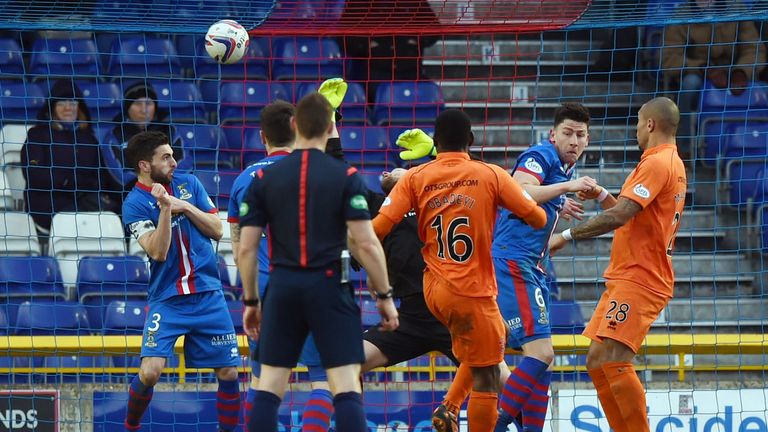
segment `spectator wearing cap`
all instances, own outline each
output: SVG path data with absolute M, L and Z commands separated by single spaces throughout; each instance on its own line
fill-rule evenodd
M 157 100 L 157 93 L 149 83 L 139 82 L 127 88 L 124 93 L 123 100 L 122 112 L 117 114 L 113 120 L 115 126 L 101 141 L 104 146 L 108 147 L 109 151 L 104 151 L 105 162 L 114 178 L 123 185 L 129 185 L 125 190 L 130 190 L 135 179 L 135 175 L 130 167 L 124 167 L 124 152 L 128 141 L 134 136 L 141 132 L 150 131 L 159 131 L 168 136 L 174 152 L 174 158 L 178 162 L 184 157 L 181 141 L 173 126 L 167 122 L 168 112 L 158 107 Z
M 120 188 L 103 168 L 98 141 L 92 129 L 90 113 L 78 86 L 72 80 L 58 80 L 51 88 L 48 103 L 37 113 L 37 124 L 29 130 L 22 152 L 21 161 L 26 182 L 25 199 L 25 208 L 31 214 L 40 232 L 47 233 L 50 227 L 53 214 L 65 211 L 119 211 L 121 207 Z

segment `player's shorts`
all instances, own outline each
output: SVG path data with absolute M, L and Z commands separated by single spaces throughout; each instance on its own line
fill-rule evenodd
M 402 298 L 398 309 L 399 317 L 399 327 L 394 331 L 382 331 L 376 326 L 369 328 L 363 335 L 363 339 L 373 344 L 386 356 L 388 361 L 385 367 L 412 359 L 433 351 L 440 351 L 458 365 L 458 361 L 452 353 L 452 345 L 450 333 L 445 325 L 436 319 L 429 310 L 422 292 Z
M 525 344 L 540 339 L 551 337 L 551 327 L 549 314 L 550 306 L 550 296 L 549 289 L 546 283 L 546 275 L 537 270 L 534 265 L 519 261 L 501 258 L 493 258 L 498 288 L 498 303 L 501 314 L 510 329 L 509 346 L 515 349 L 519 349 Z
M 434 316 L 448 327 L 452 340 L 452 350 L 458 360 L 472 367 L 482 367 L 495 365 L 501 362 L 503 358 L 505 345 L 505 327 L 495 297 L 466 297 L 457 295 L 448 288 L 449 284 L 427 270 L 424 274 L 424 293 L 427 305 Z
M 619 281 L 614 280 L 606 282 L 607 290 L 603 293 L 597 306 L 582 335 L 600 343 L 605 338 L 613 339 L 626 345 L 637 353 L 652 324 L 658 317 L 668 302 L 668 298 L 655 293 L 643 286 L 627 281 Z
M 327 381 L 327 375 L 325 370 L 322 366 L 317 348 L 311 335 L 309 335 L 306 340 L 299 359 L 299 363 L 307 366 L 310 382 Z M 258 346 L 259 342 L 249 338 L 248 340 L 251 357 L 251 367 L 252 373 L 256 378 L 260 377 L 261 365 L 257 358 Z
M 187 295 L 174 296 L 164 301 L 150 304 L 142 340 L 141 357 L 173 357 L 175 343 L 180 336 L 185 336 L 184 351 L 187 366 L 194 368 L 216 368 L 241 365 L 236 334 L 226 302 L 221 290 L 216 290 Z
M 351 364 L 363 364 L 364 358 L 360 309 L 354 299 L 352 288 L 341 284 L 338 269 L 303 270 L 274 267 L 264 298 L 263 311 L 258 358 L 261 363 L 272 366 L 290 368 L 296 365 L 306 338 L 311 330 L 319 354 L 322 366 L 326 369 Z

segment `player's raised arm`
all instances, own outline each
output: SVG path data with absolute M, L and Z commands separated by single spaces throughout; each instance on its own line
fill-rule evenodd
M 492 166 L 497 176 L 499 184 L 499 195 L 500 205 L 508 209 L 536 229 L 542 228 L 546 223 L 546 214 L 544 210 L 536 204 L 536 201 L 512 178 L 502 169 L 496 166 Z
M 160 213 L 156 227 L 149 220 L 143 221 L 139 221 L 129 224 L 129 228 L 132 234 L 136 237 L 139 244 L 151 259 L 158 262 L 165 262 L 170 247 L 171 239 L 171 221 L 172 209 L 170 197 L 163 185 L 156 183 L 152 186 L 151 195 L 156 199 L 160 208 Z

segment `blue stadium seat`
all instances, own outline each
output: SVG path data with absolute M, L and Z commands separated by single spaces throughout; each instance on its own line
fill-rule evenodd
M 268 58 L 264 53 L 262 49 L 262 45 L 253 40 L 251 40 L 243 59 L 233 64 L 220 64 L 211 58 L 205 49 L 205 44 L 203 36 L 197 36 L 193 43 L 196 48 L 191 66 L 193 69 L 193 76 L 197 79 L 205 78 L 216 79 L 236 79 L 259 80 L 267 80 L 269 76 L 268 67 Z
M 22 56 L 22 52 L 21 48 L 16 40 L 7 38 L 2 38 L 0 41 L 0 77 L 7 79 L 15 79 L 20 80 L 24 79 L 24 62 Z
M 768 254 L 768 205 L 764 204 L 758 209 L 758 214 L 760 222 L 760 234 L 761 254 Z M 764 189 L 768 188 L 768 184 L 764 182 Z
M 147 295 L 149 279 L 149 272 L 146 264 L 141 258 L 134 256 L 120 256 L 118 257 L 85 257 L 80 260 L 77 277 L 77 290 L 80 303 L 84 305 L 88 314 L 89 322 L 96 328 L 101 328 L 104 308 L 114 300 L 145 300 Z
M 9 325 L 6 312 L 4 308 L 0 308 L 0 336 L 8 335 Z
M 117 300 L 109 303 L 104 314 L 104 334 L 109 335 L 141 335 L 146 321 L 147 309 L 147 300 Z
M 249 122 L 257 124 L 260 120 L 259 115 L 264 106 L 276 100 L 291 100 L 283 84 L 272 82 L 244 81 L 246 82 L 230 82 L 221 84 L 220 93 L 221 99 L 218 116 L 220 124 Z
M 763 182 L 768 172 L 768 159 L 761 157 L 749 159 L 739 159 L 731 160 L 726 164 L 725 171 L 725 180 L 729 189 L 729 204 L 731 207 L 738 208 L 751 202 L 759 203 L 764 202 L 766 197 L 763 196 Z
M 194 82 L 182 80 L 160 79 L 149 79 L 145 81 L 152 86 L 157 94 L 157 105 L 162 108 L 168 110 L 169 114 L 168 121 L 172 123 L 206 123 L 206 117 L 205 107 L 200 90 Z M 124 85 L 131 85 L 132 83 L 125 81 Z
M 102 371 L 87 372 L 83 372 L 79 370 L 75 372 L 58 372 L 51 374 L 47 374 L 46 382 L 55 383 L 73 383 L 77 382 L 82 383 L 99 382 L 108 381 L 108 376 L 104 373 L 103 369 L 112 367 L 112 362 L 110 357 L 95 356 L 84 356 L 52 356 L 44 358 L 42 366 L 46 368 L 54 368 L 57 370 L 68 368 L 78 368 L 76 369 L 89 368 L 102 369 Z
M 33 45 L 30 61 L 29 72 L 33 80 L 47 79 L 51 76 L 71 77 L 76 75 L 78 79 L 98 79 L 100 75 L 99 55 L 95 41 L 91 39 L 48 39 L 42 38 L 36 40 Z
M 38 257 L 0 257 L 0 296 L 5 297 L 28 298 L 35 297 L 66 300 L 66 292 L 62 282 L 61 276 L 57 262 L 55 258 L 46 256 Z
M 244 334 L 242 314 L 243 314 L 243 307 L 242 302 L 238 301 L 227 301 L 228 308 L 237 334 Z
M 390 169 L 396 166 L 396 155 L 389 151 L 390 147 L 386 129 L 379 127 L 343 127 L 340 131 L 340 138 L 344 152 L 344 158 L 352 165 L 362 170 L 370 169 L 380 171 L 384 169 Z
M 583 331 L 585 321 L 582 315 L 580 306 L 574 302 L 552 302 L 550 305 L 550 319 L 553 334 L 579 334 Z
M 361 320 L 363 328 L 368 328 L 377 325 L 381 322 L 381 317 L 376 306 L 376 301 L 366 297 L 361 300 L 360 306 L 361 314 Z
M 442 94 L 438 85 L 430 81 L 420 81 L 418 82 L 402 82 L 382 83 L 377 87 L 375 106 L 373 115 L 374 123 L 379 125 L 398 124 L 404 125 L 425 124 L 433 124 L 436 117 L 444 107 Z
M 195 174 L 201 182 L 210 196 L 217 208 L 223 210 L 227 209 L 229 198 L 234 181 L 241 172 L 238 170 L 197 170 Z
M 58 302 L 37 300 L 33 302 L 24 302 L 19 307 L 15 327 L 15 335 L 75 335 L 86 334 L 92 329 L 88 321 L 87 315 L 83 306 L 75 302 Z
M 295 26 L 297 22 L 304 21 L 308 23 L 322 22 L 325 23 L 332 23 L 338 21 L 341 17 L 344 7 L 344 0 L 282 0 L 279 7 L 273 10 L 272 14 L 269 19 L 269 23 L 276 22 L 288 22 Z
M 40 85 L 9 81 L 0 81 L 0 118 L 4 124 L 15 123 L 25 123 L 36 118 L 37 113 L 45 104 L 47 95 Z
M 168 76 L 181 77 L 181 68 L 175 47 L 170 39 L 166 39 L 138 36 L 140 37 L 118 37 L 114 40 L 108 63 L 107 73 L 112 76 L 119 77 L 164 77 Z
M 95 122 L 109 122 L 121 111 L 123 95 L 118 85 L 114 83 L 107 83 L 87 81 L 78 81 L 77 83 L 83 94 L 86 103 Z M 95 135 L 100 140 L 105 134 L 100 135 Z M 110 130 L 115 125 L 109 125 Z M 97 133 L 95 127 L 93 132 Z
M 744 124 L 745 120 L 750 122 L 763 121 L 768 121 L 768 83 L 754 82 L 740 95 L 736 96 L 727 89 L 717 89 L 711 81 L 707 80 L 705 82 L 697 125 L 697 135 L 699 140 L 700 152 L 696 153 L 700 156 L 701 162 L 706 165 L 713 165 L 718 158 L 723 154 L 727 137 L 726 131 L 730 124 Z
M 724 154 L 726 160 L 746 158 L 756 158 L 768 156 L 768 121 L 764 122 L 749 122 L 745 124 L 744 122 L 730 126 L 726 132 L 727 142 Z
M 220 167 L 233 169 L 235 165 L 233 158 L 234 152 L 227 152 L 226 136 L 221 132 L 221 128 L 215 125 L 191 124 L 176 124 L 176 130 L 182 140 L 185 156 L 184 160 L 180 163 L 179 167 L 186 170 L 209 169 Z
M 222 255 L 218 254 L 217 256 L 218 262 L 218 266 L 219 274 L 222 284 L 225 297 L 229 300 L 236 300 L 239 296 L 238 288 L 233 286 L 230 280 L 229 272 L 226 261 Z
M 260 129 L 255 127 L 254 128 L 246 127 L 244 135 L 244 140 L 242 143 L 242 166 L 246 167 L 262 159 L 267 156 L 265 147 L 261 140 L 260 133 Z
M 343 125 L 364 125 L 369 123 L 367 109 L 366 93 L 364 87 L 359 83 L 349 82 L 347 92 L 339 109 L 343 117 Z M 307 94 L 316 91 L 322 82 L 312 82 L 310 83 L 301 83 L 297 88 L 293 99 L 295 103 L 297 102 Z
M 310 37 L 286 37 L 273 39 L 273 55 L 272 78 L 278 80 L 282 79 L 287 80 L 305 79 L 310 80 L 321 80 L 327 78 L 343 76 L 343 64 L 341 52 L 337 43 L 333 39 Z
M 383 193 L 381 185 L 381 172 L 361 171 L 360 170 L 360 174 L 368 189 L 377 193 Z

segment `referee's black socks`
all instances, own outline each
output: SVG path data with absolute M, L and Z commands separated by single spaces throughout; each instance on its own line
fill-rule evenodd
M 337 432 L 363 432 L 368 431 L 364 411 L 362 397 L 360 393 L 354 392 L 347 392 L 345 393 L 340 393 L 335 396 L 333 401 L 335 413 L 335 423 Z

